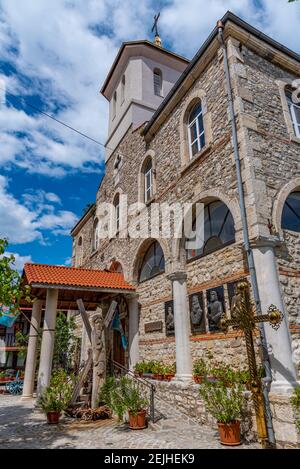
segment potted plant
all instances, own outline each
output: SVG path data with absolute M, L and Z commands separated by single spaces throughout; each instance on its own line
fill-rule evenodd
M 139 377 L 141 377 L 143 375 L 145 368 L 145 362 L 140 362 L 136 363 L 136 364 L 134 368 L 134 374 Z
M 1 371 L 0 374 L 0 382 L 5 382 L 6 378 L 5 380 L 6 375 L 5 371 Z
M 63 370 L 56 370 L 53 374 L 50 385 L 45 389 L 40 398 L 38 403 L 42 410 L 47 416 L 47 420 L 48 424 L 58 424 L 60 417 L 62 411 L 68 408 L 71 399 L 73 387 L 73 381 L 68 378 L 67 373 Z
M 162 363 L 157 361 L 157 362 L 154 363 L 153 370 L 153 378 L 157 380 L 163 380 L 164 368 L 162 364 Z
M 100 400 L 105 402 L 108 407 L 118 416 L 119 420 L 123 420 L 128 412 L 129 420 L 129 429 L 138 430 L 146 428 L 146 409 L 148 406 L 148 402 L 141 393 L 139 386 L 131 378 L 124 376 L 117 380 L 113 377 L 108 378 L 101 390 L 100 395 Z
M 296 414 L 295 417 L 296 417 L 295 421 L 298 432 L 300 435 L 300 389 L 299 387 L 294 389 L 293 395 L 291 399 L 291 402 Z
M 198 384 L 200 384 L 202 381 L 203 377 L 205 377 L 206 376 L 208 371 L 208 367 L 206 362 L 203 358 L 196 360 L 193 365 L 193 375 L 194 381 Z
M 163 379 L 167 381 L 171 381 L 172 379 L 175 375 L 176 365 L 174 364 L 172 365 L 164 365 L 163 368 Z
M 245 402 L 244 387 L 236 378 L 236 383 L 230 387 L 229 387 L 221 380 L 212 381 L 204 378 L 199 390 L 200 395 L 204 401 L 207 411 L 217 420 L 221 444 L 229 446 L 235 446 L 241 444 L 240 419 Z

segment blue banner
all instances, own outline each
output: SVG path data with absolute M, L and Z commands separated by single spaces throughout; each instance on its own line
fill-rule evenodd
M 120 332 L 121 336 L 122 345 L 124 350 L 126 350 L 127 346 L 127 343 L 123 327 L 122 326 L 119 313 L 120 312 L 116 311 L 112 324 L 111 328 Z
M 4 306 L 0 306 L 0 325 L 4 326 L 8 328 L 12 327 L 19 315 L 19 313 L 12 313 L 8 307 Z

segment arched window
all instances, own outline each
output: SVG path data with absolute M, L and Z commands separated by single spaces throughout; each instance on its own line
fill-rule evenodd
M 116 115 L 116 110 L 117 96 L 117 92 L 115 91 L 113 95 L 112 111 L 112 119 L 114 119 Z
M 119 194 L 116 194 L 115 198 L 113 203 L 115 211 L 114 214 L 115 218 L 114 223 L 115 231 L 118 232 L 120 228 L 120 198 Z
M 284 206 L 282 216 L 282 229 L 284 229 L 296 232 L 300 232 L 300 192 L 298 191 L 290 194 L 287 199 Z
M 141 282 L 149 279 L 165 271 L 165 261 L 163 251 L 160 245 L 157 241 L 154 241 L 148 249 L 144 256 L 140 272 L 140 277 L 139 279 Z
M 126 80 L 125 75 L 122 76 L 121 87 L 121 103 L 123 103 L 125 99 L 125 90 Z
M 95 251 L 97 250 L 99 245 L 98 230 L 98 219 L 95 219 L 93 226 L 92 246 L 92 250 Z
M 77 266 L 78 266 L 82 265 L 83 255 L 83 245 L 82 236 L 80 236 L 78 242 L 77 247 L 76 258 L 76 262 Z
M 293 98 L 293 91 L 291 90 L 286 90 L 286 95 L 292 120 L 293 125 L 296 137 L 300 138 L 300 104 L 298 101 L 297 104 Z
M 204 206 L 204 241 L 202 246 L 198 249 L 191 249 L 187 250 L 187 258 L 192 259 L 212 253 L 222 247 L 235 242 L 235 234 L 234 221 L 231 213 L 227 206 L 222 201 L 214 201 Z M 196 231 L 196 219 L 193 225 L 193 231 Z M 199 220 L 199 227 L 201 223 Z
M 149 157 L 146 162 L 144 172 L 144 178 L 145 198 L 145 202 L 148 202 L 153 196 L 153 170 L 152 161 L 151 157 Z
M 205 145 L 205 135 L 204 130 L 203 117 L 202 106 L 201 101 L 198 101 L 196 105 L 192 109 L 189 115 L 188 122 L 188 130 L 189 146 L 190 158 L 193 158 Z
M 158 96 L 162 96 L 162 81 L 163 83 L 162 77 L 162 73 L 160 69 L 155 68 L 153 72 L 154 88 L 154 94 Z
M 120 176 L 120 172 L 123 165 L 123 160 L 120 154 L 118 154 L 115 160 L 114 165 L 113 175 L 114 179 L 114 182 L 115 186 L 118 182 L 119 184 Z

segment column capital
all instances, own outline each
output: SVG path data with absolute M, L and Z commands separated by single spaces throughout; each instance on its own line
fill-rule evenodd
M 279 247 L 282 245 L 282 241 L 279 237 L 275 236 L 271 236 L 267 237 L 258 237 L 250 241 L 251 247 L 255 249 L 256 248 L 260 248 L 267 247 L 272 248 Z
M 128 293 L 124 294 L 124 296 L 128 301 L 131 300 L 137 300 L 137 302 L 139 298 L 139 294 L 135 292 L 131 292 L 133 293 Z
M 167 278 L 172 281 L 186 281 L 187 279 L 187 273 L 184 271 L 175 271 L 177 272 L 173 272 L 167 275 Z

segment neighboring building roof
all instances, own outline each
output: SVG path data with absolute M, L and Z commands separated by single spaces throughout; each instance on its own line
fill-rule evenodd
M 70 267 L 39 264 L 31 264 L 27 263 L 24 267 L 23 275 L 30 286 L 48 286 L 52 285 L 64 287 L 65 286 L 82 288 L 86 287 L 88 288 L 120 290 L 134 290 L 135 288 L 125 281 L 122 273 L 110 272 L 98 270 Z
M 177 81 L 169 93 L 162 102 L 153 115 L 151 119 L 145 127 L 144 131 L 144 135 L 147 134 L 158 117 L 162 112 L 168 103 L 180 87 L 186 78 L 191 72 L 199 60 L 203 55 L 212 42 L 218 35 L 218 27 L 216 26 L 206 40 Z M 276 49 L 297 61 L 300 62 L 300 55 L 279 43 L 252 26 L 228 10 L 227 12 L 221 20 L 224 26 L 230 21 L 239 27 L 244 29 L 248 33 L 263 41 L 275 49 Z
M 100 91 L 106 98 L 106 89 L 111 79 L 123 53 L 125 49 L 129 46 L 145 46 L 149 47 L 154 50 L 172 58 L 180 61 L 188 65 L 189 60 L 183 57 L 164 48 L 156 46 L 151 42 L 147 40 L 142 40 L 138 41 L 131 41 L 122 43 L 122 44 L 109 72 Z

